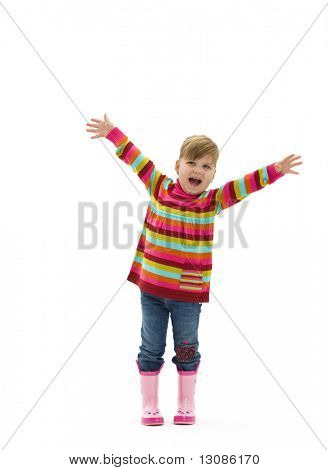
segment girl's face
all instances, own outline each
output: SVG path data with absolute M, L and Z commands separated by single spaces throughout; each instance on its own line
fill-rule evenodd
M 179 177 L 179 181 L 183 189 L 186 193 L 193 194 L 199 194 L 206 190 L 208 186 L 213 179 L 216 171 L 214 164 L 210 155 L 204 155 L 203 157 L 194 161 L 188 158 L 184 157 L 176 162 L 175 168 L 177 173 Z M 198 182 L 192 180 L 194 179 L 199 180 Z

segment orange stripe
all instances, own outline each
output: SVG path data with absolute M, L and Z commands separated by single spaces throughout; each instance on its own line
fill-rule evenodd
M 161 276 L 152 272 L 145 270 L 146 275 L 156 281 L 157 280 L 164 282 L 169 283 L 173 285 L 177 285 L 179 282 L 179 280 Z
M 246 192 L 249 194 L 251 191 L 250 174 L 246 174 L 248 175 L 245 175 L 244 180 L 245 182 Z

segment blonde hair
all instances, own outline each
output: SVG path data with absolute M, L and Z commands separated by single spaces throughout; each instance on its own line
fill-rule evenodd
M 208 137 L 204 135 L 193 135 L 186 138 L 182 144 L 180 152 L 179 160 L 185 157 L 193 161 L 201 158 L 205 155 L 211 155 L 214 166 L 216 166 L 219 155 L 219 150 L 217 144 Z

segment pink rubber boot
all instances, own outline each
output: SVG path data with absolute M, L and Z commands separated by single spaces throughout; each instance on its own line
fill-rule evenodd
M 195 412 L 195 403 L 194 401 L 197 373 L 200 362 L 199 362 L 195 371 L 182 371 L 177 369 L 178 375 L 178 409 L 174 417 L 174 424 L 195 424 L 196 419 Z
M 140 380 L 142 399 L 142 410 L 141 423 L 144 425 L 164 425 L 164 420 L 158 408 L 158 392 L 159 374 L 164 364 L 164 362 L 158 371 L 150 372 L 141 371 L 139 362 L 136 360 L 140 376 Z

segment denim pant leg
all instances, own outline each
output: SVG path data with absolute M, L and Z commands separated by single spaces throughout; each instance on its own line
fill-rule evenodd
M 140 347 L 140 351 L 138 355 L 139 369 L 146 372 L 158 371 L 164 363 L 163 355 L 164 355 L 166 344 L 166 340 L 169 316 L 169 311 L 166 306 L 165 299 L 160 297 L 149 294 L 141 291 L 142 320 L 141 335 L 142 343 Z
M 187 371 L 192 371 L 197 370 L 200 362 L 201 355 L 198 350 L 199 345 L 198 338 L 198 332 L 199 320 L 202 304 L 195 302 L 185 302 L 172 300 L 170 303 L 171 318 L 172 322 L 174 343 L 174 349 L 176 354 L 172 359 L 178 370 Z

